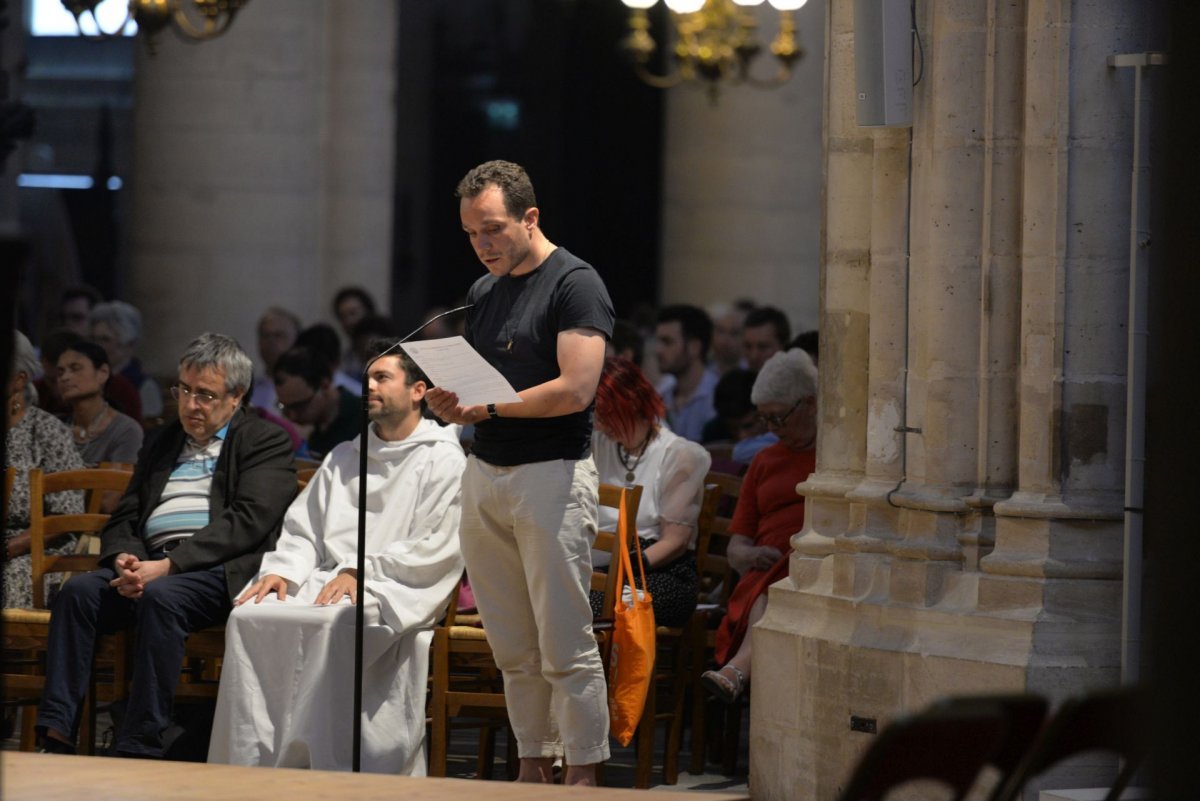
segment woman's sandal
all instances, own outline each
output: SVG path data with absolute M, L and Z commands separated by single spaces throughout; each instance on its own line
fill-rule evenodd
M 701 677 L 702 684 L 709 693 L 727 704 L 734 704 L 745 688 L 746 678 L 743 672 L 734 665 L 727 665 L 717 670 L 705 671 Z M 732 679 L 725 671 L 729 670 L 733 673 Z

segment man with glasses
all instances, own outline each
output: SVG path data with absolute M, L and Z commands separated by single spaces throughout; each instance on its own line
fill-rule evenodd
M 244 411 L 240 405 L 253 377 L 250 359 L 231 337 L 206 332 L 190 344 L 180 360 L 178 384 L 171 390 L 178 402 L 178 421 L 158 428 L 147 437 L 128 488 L 103 531 L 99 569 L 67 581 L 53 603 L 44 693 L 37 715 L 43 751 L 73 754 L 77 720 L 90 677 L 96 635 L 135 625 L 130 698 L 114 744 L 117 756 L 161 758 L 174 689 L 182 666 L 186 637 L 192 632 L 222 623 L 230 612 L 233 596 L 256 574 L 263 553 L 273 548 L 285 510 L 298 491 L 289 438 L 281 428 Z
M 351 440 L 358 435 L 361 427 L 362 403 L 358 396 L 335 384 L 330 365 L 324 357 L 307 347 L 295 347 L 280 356 L 275 367 L 274 376 L 278 408 L 285 418 L 298 426 L 308 427 L 307 448 L 301 455 L 320 460 L 338 444 Z

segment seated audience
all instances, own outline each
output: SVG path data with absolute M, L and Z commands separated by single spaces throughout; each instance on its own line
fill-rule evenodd
M 732 458 L 734 465 L 721 466 L 722 472 L 741 474 L 759 450 L 778 441 L 778 437 L 769 432 L 757 414 L 756 408 L 750 398 L 756 375 L 747 369 L 734 368 L 721 377 L 714 393 L 714 403 L 718 416 L 705 427 L 705 443 L 726 441 L 733 443 Z
M 697 603 L 698 579 L 695 552 L 698 520 L 710 458 L 704 448 L 681 437 L 662 424 L 664 404 L 637 366 L 627 358 L 607 358 L 596 394 L 593 453 L 600 482 L 619 485 L 640 485 L 644 487 L 636 522 L 656 623 L 667 626 L 682 626 L 690 617 Z M 613 531 L 617 522 L 617 510 L 600 507 L 599 528 Z M 590 594 L 594 615 L 599 616 L 602 599 L 601 593 Z M 594 564 L 604 566 L 609 554 L 593 550 Z M 634 572 L 639 588 L 641 584 L 636 566 Z
M 796 335 L 788 346 L 788 350 L 798 348 L 804 350 L 812 358 L 814 365 L 819 365 L 819 335 L 817 330 L 808 330 Z
M 747 367 L 755 373 L 760 371 L 768 358 L 785 349 L 790 339 L 790 325 L 785 314 L 774 307 L 764 306 L 755 309 L 748 314 L 744 323 L 742 337 L 744 359 Z
M 805 480 L 815 468 L 816 414 L 816 369 L 808 355 L 799 349 L 773 355 L 764 365 L 755 382 L 751 397 L 768 427 L 781 441 L 762 450 L 750 464 L 730 526 L 733 535 L 725 553 L 732 567 L 741 575 L 729 600 L 728 611 L 717 632 L 716 659 L 721 668 L 704 672 L 702 680 L 707 690 L 730 704 L 742 693 L 751 676 L 751 627 L 766 611 L 768 586 L 787 575 L 790 538 L 804 526 L 804 497 L 796 493 L 796 485 Z
M 339 443 L 351 440 L 360 432 L 362 403 L 359 397 L 333 384 L 331 372 L 327 361 L 308 348 L 296 347 L 283 354 L 277 362 L 274 375 L 279 409 L 288 420 L 299 426 L 308 427 L 307 448 L 300 454 L 315 459 L 321 459 Z
M 663 308 L 658 314 L 656 329 L 656 355 L 659 368 L 665 377 L 657 388 L 666 409 L 666 420 L 673 432 L 694 442 L 701 442 L 704 425 L 716 415 L 712 397 L 718 377 L 707 369 L 707 357 L 712 335 L 712 324 L 706 312 L 695 306 L 676 305 Z
M 341 360 L 344 369 L 351 375 L 360 375 L 366 362 L 361 355 L 369 348 L 371 340 L 363 343 L 361 348 L 356 348 L 356 328 L 362 321 L 377 316 L 375 301 L 366 290 L 358 286 L 348 286 L 340 289 L 335 295 L 332 305 L 334 314 L 349 342 L 347 349 Z M 389 333 L 380 333 L 380 337 L 395 336 Z
M 277 401 L 274 384 L 274 367 L 279 357 L 294 345 L 302 327 L 298 317 L 286 309 L 279 307 L 269 307 L 260 318 L 257 327 L 257 346 L 264 369 L 255 375 L 250 401 L 256 407 L 264 409 L 274 409 Z
M 458 333 L 454 327 L 454 315 L 438 318 L 438 316 L 447 313 L 448 309 L 443 306 L 433 306 L 425 311 L 420 318 L 422 324 L 415 336 L 421 340 L 431 340 L 451 337 Z
M 276 549 L 265 555 L 255 581 L 241 593 L 226 625 L 226 655 L 209 753 L 210 762 L 348 771 L 352 763 L 350 720 L 356 603 L 364 602 L 364 702 L 370 713 L 362 732 L 362 768 L 369 772 L 424 775 L 425 702 L 432 627 L 443 612 L 464 567 L 459 549 L 460 483 L 466 460 L 453 431 L 421 416 L 427 379 L 401 350 L 371 366 L 368 450 L 370 468 L 365 598 L 359 598 L 356 569 L 360 438 L 337 445 L 287 513 Z
M 740 300 L 732 304 L 717 304 L 708 310 L 713 323 L 713 333 L 709 368 L 720 377 L 731 370 L 744 366 L 742 337 L 745 318 L 754 307 L 754 303 L 748 300 Z
M 369 361 L 372 345 L 378 339 L 387 339 L 399 337 L 401 333 L 391 318 L 373 314 L 359 319 L 350 332 L 350 345 L 342 361 L 343 367 L 349 374 L 361 376 L 363 366 Z
M 85 338 L 90 335 L 90 314 L 93 308 L 102 301 L 102 295 L 93 287 L 83 284 L 65 288 L 61 295 L 59 311 L 59 325 L 72 332 L 77 336 Z
M 57 753 L 74 753 L 77 722 L 89 681 L 96 634 L 136 625 L 131 653 L 132 680 L 125 714 L 114 737 L 117 756 L 153 758 L 163 755 L 163 737 L 183 662 L 185 641 L 190 633 L 225 621 L 234 597 L 256 575 L 262 556 L 275 542 L 284 513 L 298 491 L 289 440 L 281 429 L 244 412 L 241 402 L 252 381 L 252 361 L 231 337 L 206 332 L 190 344 L 180 360 L 178 383 L 174 388 L 180 418 L 151 432 L 128 488 L 102 533 L 100 569 L 66 581 L 53 604 L 47 653 L 45 687 L 37 717 L 42 749 Z
M 35 381 L 38 395 L 38 407 L 62 419 L 67 418 L 71 412 L 70 407 L 61 397 L 58 381 L 58 360 L 66 349 L 81 340 L 91 341 L 65 328 L 50 332 L 43 340 L 40 355 L 41 359 L 42 377 Z M 118 374 L 111 374 L 103 392 L 105 399 L 114 409 L 140 423 L 142 418 L 140 392 L 125 377 Z
M 606 356 L 618 356 L 628 359 L 641 368 L 644 354 L 644 339 L 641 333 L 632 322 L 619 318 L 614 320 L 612 336 L 606 344 Z
M 296 339 L 295 346 L 306 347 L 325 360 L 329 366 L 335 385 L 351 392 L 357 396 L 361 394 L 361 376 L 352 376 L 341 369 L 342 353 L 340 340 L 333 327 L 325 323 L 317 323 L 303 330 Z
M 105 388 L 111 373 L 105 349 L 92 342 L 81 339 L 65 350 L 58 359 L 57 366 L 60 394 L 71 410 L 70 424 L 75 444 L 86 466 L 95 467 L 103 462 L 135 463 L 143 440 L 143 429 L 140 423 L 111 407 L 105 399 Z
M 157 418 L 163 413 L 163 392 L 157 381 L 143 370 L 140 361 L 135 355 L 136 347 L 140 339 L 142 320 L 140 312 L 130 304 L 120 301 L 97 304 L 91 311 L 91 339 L 105 349 L 114 372 L 127 378 L 139 391 L 143 418 Z
M 36 406 L 32 380 L 38 369 L 38 360 L 28 339 L 18 331 L 14 331 L 14 354 L 6 391 L 6 467 L 16 468 L 5 520 L 5 559 L 3 567 L 3 599 L 5 608 L 27 608 L 33 606 L 29 533 L 30 507 L 29 470 L 39 468 L 46 472 L 80 469 L 85 467 L 72 441 L 71 432 L 65 424 Z M 74 514 L 84 512 L 82 492 L 55 493 L 46 498 L 45 511 L 50 514 Z M 56 553 L 70 551 L 73 539 L 49 549 Z

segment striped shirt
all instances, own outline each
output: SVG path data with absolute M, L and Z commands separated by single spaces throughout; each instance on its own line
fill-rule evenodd
M 188 437 L 164 488 L 158 504 L 148 517 L 143 534 L 148 551 L 152 553 L 165 548 L 168 543 L 185 540 L 210 523 L 210 498 L 212 478 L 228 429 L 228 424 L 220 429 L 203 447 Z

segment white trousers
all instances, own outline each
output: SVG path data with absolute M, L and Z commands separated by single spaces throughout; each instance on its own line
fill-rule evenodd
M 587 765 L 609 759 L 607 688 L 593 629 L 588 594 L 591 572 L 591 547 L 597 527 L 598 476 L 592 459 L 548 461 L 511 467 L 493 466 L 472 456 L 464 475 L 461 545 L 476 602 L 497 664 L 504 676 L 507 708 L 521 758 L 563 757 L 567 765 Z

